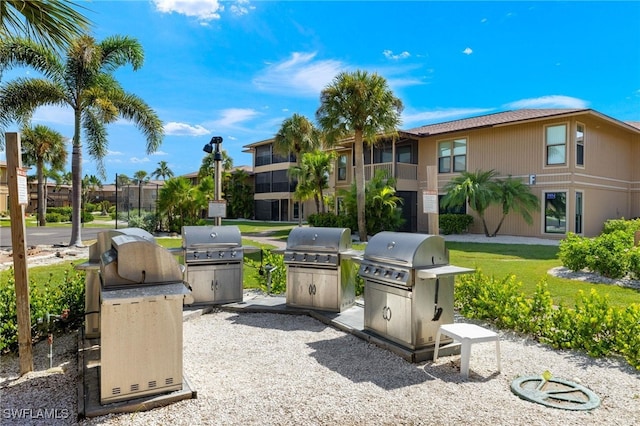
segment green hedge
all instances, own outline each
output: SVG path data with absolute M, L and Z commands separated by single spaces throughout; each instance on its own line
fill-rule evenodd
M 84 273 L 75 270 L 70 265 L 61 282 L 55 283 L 50 280 L 43 285 L 37 285 L 32 281 L 29 286 L 30 294 L 30 310 L 32 329 L 32 338 L 36 341 L 50 332 L 62 329 L 66 330 L 76 328 L 82 324 L 84 319 Z M 10 274 L 8 279 L 0 284 L 0 353 L 17 350 L 17 322 L 14 274 Z M 65 309 L 70 313 L 66 319 L 54 322 L 55 326 L 42 321 L 47 318 L 47 314 L 56 315 L 61 315 Z
M 634 246 L 634 234 L 640 230 L 640 220 L 610 220 L 605 223 L 603 233 L 596 238 L 588 238 L 569 233 L 565 239 L 559 242 L 559 258 L 564 266 L 575 271 L 586 269 L 614 279 L 625 277 L 628 274 L 635 278 L 640 279 L 640 248 Z
M 541 342 L 549 344 L 555 348 L 584 350 L 590 355 L 596 357 L 614 355 L 621 355 L 633 366 L 640 371 L 640 305 L 634 304 L 624 309 L 617 309 L 610 306 L 607 297 L 599 295 L 593 288 L 589 294 L 580 291 L 578 299 L 573 307 L 554 304 L 544 280 L 538 283 L 535 293 L 531 298 L 526 297 L 520 290 L 521 285 L 512 274 L 501 280 L 483 275 L 479 270 L 477 273 L 460 276 L 456 282 L 455 295 L 455 304 L 463 316 L 491 321 L 501 328 L 506 328 L 531 335 Z
M 468 231 L 473 222 L 473 216 L 466 214 L 440 214 L 439 217 L 439 226 L 442 233 L 446 235 L 453 234 L 460 234 Z

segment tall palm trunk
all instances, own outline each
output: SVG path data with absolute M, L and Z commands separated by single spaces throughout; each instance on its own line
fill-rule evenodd
M 355 154 L 355 174 L 357 197 L 356 195 L 357 205 L 357 218 L 359 237 L 361 242 L 367 242 L 367 234 L 365 216 L 365 179 L 364 166 L 363 143 L 363 132 L 360 130 L 356 130 L 354 136 Z
M 81 117 L 80 110 L 76 109 L 74 116 L 74 131 L 72 157 L 72 229 L 70 242 L 69 246 L 82 246 L 81 229 L 81 219 L 82 183 L 82 146 L 80 136 L 80 125 Z
M 38 184 L 37 188 L 38 210 L 38 226 L 46 226 L 45 214 L 46 216 L 46 195 L 44 189 L 45 189 L 44 174 L 44 163 L 40 158 L 37 163 L 37 176 Z

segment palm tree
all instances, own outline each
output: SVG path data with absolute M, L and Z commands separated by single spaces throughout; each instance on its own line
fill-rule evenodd
M 90 195 L 95 194 L 96 191 L 103 188 L 103 185 L 101 181 L 97 176 L 93 175 L 85 175 L 82 181 L 83 193 L 83 206 L 90 202 Z
M 319 148 L 319 133 L 313 124 L 304 116 L 297 114 L 293 114 L 293 116 L 283 121 L 279 130 L 275 136 L 273 147 L 275 153 L 284 156 L 288 156 L 294 154 L 298 163 L 300 162 L 299 156 L 303 153 L 310 152 Z
M 160 178 L 164 181 L 166 178 L 170 178 L 174 176 L 173 172 L 169 167 L 166 161 L 160 161 L 158 164 L 158 169 L 157 167 L 151 175 L 151 177 Z
M 289 167 L 289 176 L 297 179 L 298 185 L 304 187 L 300 192 L 311 192 L 315 200 L 317 213 L 325 213 L 324 197 L 323 190 L 328 188 L 328 178 L 335 160 L 335 153 L 316 150 L 312 152 L 307 152 L 303 154 L 299 165 Z
M 539 199 L 531 191 L 530 187 L 518 179 L 513 179 L 510 175 L 507 179 L 495 181 L 496 199 L 501 205 L 503 214 L 492 236 L 496 236 L 501 227 L 506 216 L 512 211 L 519 213 L 528 224 L 532 224 L 533 220 L 531 213 L 539 208 L 540 204 Z
M 35 165 L 37 172 L 38 221 L 39 226 L 46 226 L 46 210 L 47 204 L 45 178 L 45 165 L 50 164 L 52 169 L 63 169 L 66 162 L 67 156 L 67 151 L 65 146 L 66 138 L 58 132 L 43 125 L 36 125 L 34 128 L 26 127 L 22 129 L 23 153 L 26 165 Z
M 74 113 L 74 127 L 72 161 L 72 203 L 73 209 L 70 245 L 82 245 L 81 237 L 82 151 L 81 128 L 85 130 L 89 155 L 95 159 L 100 176 L 104 178 L 105 174 L 103 159 L 107 152 L 108 137 L 105 125 L 113 122 L 120 117 L 133 121 L 146 137 L 147 141 L 146 149 L 148 154 L 156 151 L 163 138 L 162 123 L 153 110 L 140 98 L 124 91 L 112 74 L 119 67 L 130 63 L 135 71 L 142 66 L 144 56 L 142 47 L 136 40 L 125 36 L 111 36 L 99 43 L 89 36 L 83 36 L 74 40 L 68 49 L 65 61 L 55 52 L 25 39 L 14 39 L 5 43 L 0 50 L 0 67 L 25 66 L 32 67 L 47 78 L 20 78 L 4 85 L 0 91 L 0 123 L 6 122 L 8 118 L 19 119 L 30 115 L 36 108 L 46 105 L 70 106 Z
M 149 179 L 147 171 L 142 170 L 141 170 L 134 172 L 132 184 L 139 185 L 148 181 Z
M 8 38 L 10 34 L 21 35 L 52 49 L 70 44 L 75 37 L 79 37 L 89 29 L 92 22 L 72 7 L 77 5 L 70 1 L 64 0 L 57 1 L 45 0 L 40 1 L 24 0 L 5 0 L 0 2 L 0 38 L 4 39 Z
M 483 171 L 479 171 L 474 172 L 476 173 L 465 171 L 448 182 L 443 189 L 446 193 L 442 200 L 443 208 L 463 206 L 467 203 L 471 209 L 477 212 L 482 221 L 485 234 L 487 237 L 491 236 L 488 230 L 484 215 L 484 213 L 491 204 L 496 201 L 496 185 L 493 179 L 498 174 L 495 170 Z
M 365 71 L 357 71 L 353 73 L 344 72 L 337 75 L 332 83 L 323 89 L 321 93 L 321 105 L 316 113 L 316 117 L 328 143 L 333 144 L 339 140 L 353 135 L 355 152 L 355 176 L 357 192 L 357 217 L 359 236 L 362 242 L 367 241 L 365 208 L 364 142 L 373 143 L 382 135 L 387 136 L 395 136 L 397 127 L 401 122 L 400 114 L 403 108 L 401 100 L 395 97 L 384 78 L 375 73 L 370 74 Z

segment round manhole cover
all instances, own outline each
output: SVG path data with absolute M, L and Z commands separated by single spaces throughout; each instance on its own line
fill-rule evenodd
M 598 396 L 590 390 L 579 384 L 557 378 L 551 378 L 547 380 L 540 376 L 533 376 L 529 377 L 521 377 L 514 380 L 511 385 L 512 391 L 519 397 L 529 401 L 538 403 L 546 406 L 568 410 L 590 410 L 599 406 L 600 400 Z

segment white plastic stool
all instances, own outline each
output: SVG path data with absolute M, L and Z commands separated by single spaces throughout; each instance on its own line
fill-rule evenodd
M 461 375 L 466 379 L 469 373 L 469 362 L 472 343 L 478 343 L 496 341 L 496 354 L 498 373 L 501 369 L 500 358 L 500 346 L 498 334 L 492 331 L 474 324 L 462 323 L 456 323 L 454 324 L 445 324 L 440 326 L 436 335 L 433 362 L 437 360 L 439 345 L 442 333 L 461 343 Z

